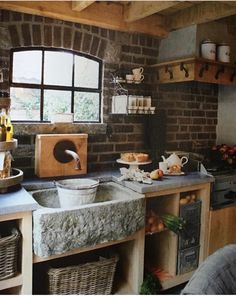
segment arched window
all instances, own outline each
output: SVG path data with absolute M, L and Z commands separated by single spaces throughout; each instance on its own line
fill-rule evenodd
M 12 50 L 11 55 L 10 95 L 11 97 L 11 118 L 15 121 L 34 121 L 45 122 L 50 121 L 53 114 L 58 113 L 74 113 L 74 121 L 79 122 L 101 122 L 101 91 L 102 63 L 99 59 L 86 55 L 67 50 L 47 48 L 25 48 L 23 49 L 16 49 Z

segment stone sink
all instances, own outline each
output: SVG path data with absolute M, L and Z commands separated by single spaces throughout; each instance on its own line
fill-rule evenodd
M 46 257 L 58 254 L 62 254 L 73 249 L 81 247 L 91 246 L 113 240 L 120 240 L 125 238 L 144 227 L 145 223 L 145 202 L 144 195 L 135 192 L 112 181 L 101 183 L 99 185 L 94 203 L 66 209 L 60 208 L 59 200 L 56 188 L 43 189 L 30 192 L 41 207 L 33 212 L 33 236 L 34 252 L 37 256 Z

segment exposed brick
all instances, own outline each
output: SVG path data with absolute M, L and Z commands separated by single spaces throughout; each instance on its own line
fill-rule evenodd
M 72 29 L 67 27 L 64 27 L 63 36 L 63 42 L 64 48 L 70 49 L 71 48 L 72 34 Z
M 83 24 L 82 27 L 84 30 L 89 31 L 91 30 L 91 26 L 89 25 Z
M 106 142 L 106 135 L 102 135 L 98 134 L 96 135 L 89 135 L 89 138 L 88 139 L 89 143 Z
M 103 162 L 108 161 L 114 161 L 120 157 L 120 154 L 118 153 L 110 153 L 108 154 L 101 154 L 99 158 L 101 159 L 99 160 Z
M 200 110 L 193 110 L 192 112 L 192 116 L 196 116 L 201 117 L 205 116 L 205 112 Z
M 31 37 L 30 26 L 29 24 L 22 24 L 21 29 L 22 27 L 22 32 L 23 42 L 24 46 L 28 46 L 32 45 Z
M 101 28 L 101 36 L 106 38 L 108 34 L 108 33 L 107 29 Z
M 121 151 L 119 152 L 126 151 L 134 151 L 135 149 L 135 144 L 131 143 L 127 143 L 125 144 L 116 144 L 116 150 L 117 152 Z
M 33 18 L 33 16 L 29 14 L 23 14 L 23 17 L 24 21 L 32 22 Z
M 14 25 L 10 25 L 9 28 L 10 35 L 12 44 L 13 47 L 17 47 L 20 46 L 20 42 L 19 35 L 17 29 L 18 28 Z
M 84 35 L 82 47 L 82 51 L 86 53 L 89 53 L 90 49 L 91 42 L 92 38 L 92 35 L 87 33 L 84 34 Z
M 52 27 L 47 25 L 45 25 L 44 28 L 44 45 L 47 46 L 52 46 Z
M 11 12 L 11 20 L 14 21 L 21 21 L 22 19 L 22 14 L 20 13 L 15 12 Z
M 82 33 L 78 31 L 75 31 L 74 38 L 74 40 L 73 49 L 76 50 L 80 51 L 82 42 Z
M 98 37 L 94 36 L 93 36 L 90 52 L 90 54 L 96 56 L 97 54 L 97 53 L 99 46 L 100 39 Z
M 35 15 L 34 18 L 35 22 L 43 22 L 44 18 L 41 16 Z
M 62 31 L 60 26 L 54 26 L 53 35 L 53 45 L 56 47 L 61 47 L 61 40 L 62 42 L 61 31 Z
M 33 45 L 40 46 L 42 44 L 41 37 L 41 26 L 39 25 L 32 25 L 33 42 Z
M 94 26 L 91 27 L 91 32 L 95 34 L 99 34 L 99 28 Z
M 93 152 L 108 152 L 113 151 L 114 147 L 114 145 L 112 144 L 94 144 L 93 147 Z
M 126 126 L 122 125 L 117 125 L 115 126 L 114 127 L 114 132 L 119 133 L 126 133 L 133 132 L 134 128 L 133 125 L 124 125 Z
M 99 58 L 103 59 L 105 55 L 105 51 L 107 46 L 107 42 L 105 40 L 101 40 L 99 47 L 98 56 Z
M 8 22 L 10 19 L 10 15 L 9 11 L 3 10 L 2 9 L 1 17 L 1 21 L 4 22 Z
M 142 54 L 150 56 L 157 57 L 158 55 L 158 50 L 157 49 L 153 49 L 147 48 L 144 47 L 142 50 Z
M 127 135 L 125 134 L 112 134 L 110 140 L 110 141 L 115 142 L 125 142 L 127 138 Z

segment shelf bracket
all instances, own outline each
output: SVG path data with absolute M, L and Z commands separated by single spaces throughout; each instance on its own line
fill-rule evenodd
M 187 68 L 185 67 L 183 62 L 181 62 L 180 65 L 180 70 L 185 72 L 185 76 L 186 78 L 189 77 L 189 73 Z
M 207 63 L 204 63 L 204 65 L 203 63 L 199 72 L 199 77 L 203 77 L 203 75 L 204 71 L 208 71 L 209 67 Z
M 223 73 L 224 73 L 224 66 L 219 66 L 215 75 L 215 79 L 218 80 L 220 74 Z
M 173 74 L 172 67 L 170 65 L 166 65 L 165 68 L 165 73 L 169 73 L 170 77 L 170 79 L 173 79 Z
M 231 74 L 230 81 L 233 82 L 236 75 L 236 71 L 235 71 Z

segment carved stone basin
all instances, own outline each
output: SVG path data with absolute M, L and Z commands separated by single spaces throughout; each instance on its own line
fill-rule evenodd
M 144 195 L 135 192 L 111 181 L 103 183 L 99 185 L 94 203 L 66 209 L 60 208 L 60 205 L 56 188 L 44 189 L 30 192 L 41 207 L 37 210 L 33 212 L 33 234 L 34 252 L 37 256 L 46 257 L 57 254 L 61 254 L 76 248 L 90 246 L 113 240 L 118 240 L 123 239 L 144 227 L 145 207 L 145 202 Z

